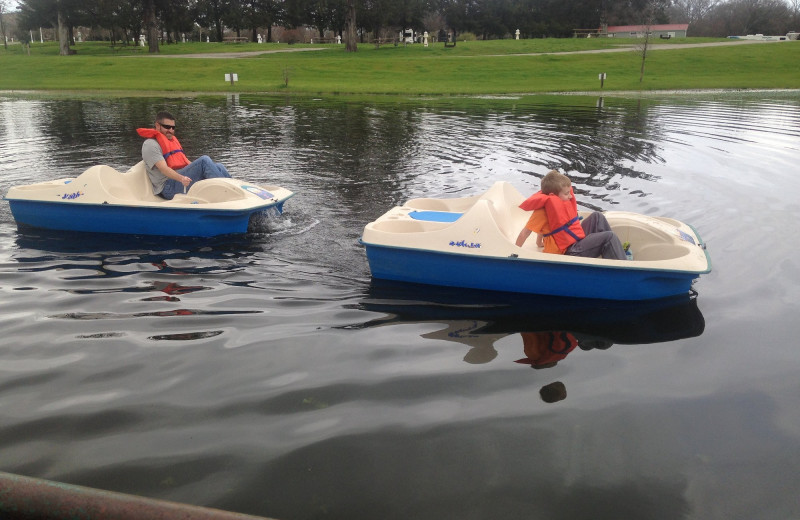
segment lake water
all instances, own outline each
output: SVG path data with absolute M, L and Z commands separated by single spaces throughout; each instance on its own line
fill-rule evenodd
M 124 170 L 138 161 L 141 143 L 134 128 L 150 125 L 157 109 L 172 110 L 189 157 L 205 153 L 226 164 L 234 176 L 293 189 L 283 217 L 259 219 L 246 236 L 195 241 L 18 230 L 5 201 L 0 207 L 0 471 L 283 519 L 602 518 L 783 519 L 800 517 L 800 351 L 797 318 L 800 307 L 800 263 L 795 236 L 800 215 L 800 93 L 762 93 L 631 98 L 563 96 L 418 100 L 283 99 L 254 96 L 96 99 L 0 97 L 0 193 L 15 185 L 77 175 L 98 162 Z M 411 197 L 461 197 L 482 192 L 497 180 L 507 180 L 524 193 L 537 191 L 540 177 L 553 167 L 571 175 L 581 207 L 669 216 L 692 224 L 707 243 L 714 270 L 697 281 L 693 295 L 657 304 L 613 304 L 373 283 L 359 238 L 365 224 Z M 523 342 L 568 332 L 582 344 L 550 369 L 523 364 Z M 546 403 L 539 390 L 564 385 L 566 399 Z

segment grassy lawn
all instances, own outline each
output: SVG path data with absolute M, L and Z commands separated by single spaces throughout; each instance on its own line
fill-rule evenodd
M 31 44 L 30 56 L 21 45 L 9 45 L 8 50 L 0 49 L 0 90 L 86 91 L 116 93 L 250 92 L 306 94 L 335 94 L 460 95 L 587 91 L 600 91 L 599 72 L 607 73 L 603 91 L 631 90 L 800 88 L 800 75 L 796 65 L 800 60 L 800 41 L 648 51 L 644 81 L 639 84 L 640 55 L 633 49 L 622 52 L 575 54 L 570 52 L 636 46 L 640 41 L 623 39 L 569 39 L 462 41 L 454 48 L 446 48 L 441 44 L 401 46 L 361 44 L 357 53 L 345 53 L 342 45 L 315 45 L 194 43 L 163 45 L 159 56 L 150 55 L 143 49 L 131 46 L 111 47 L 108 43 L 87 42 L 76 45 L 77 55 L 61 57 L 55 43 Z M 241 58 L 191 58 L 184 55 L 252 51 L 284 51 L 308 47 L 322 50 L 303 52 L 278 52 Z M 653 41 L 654 44 L 706 43 L 725 40 L 692 38 Z M 240 81 L 233 86 L 224 81 L 224 73 L 237 72 Z

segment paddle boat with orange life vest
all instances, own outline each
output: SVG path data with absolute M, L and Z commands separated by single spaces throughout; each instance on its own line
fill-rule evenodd
M 107 165 L 96 165 L 74 178 L 65 178 L 11 188 L 4 198 L 9 202 L 11 211 L 18 225 L 54 230 L 187 237 L 206 237 L 247 232 L 252 215 L 267 213 L 282 214 L 284 202 L 294 194 L 287 189 L 272 185 L 259 185 L 232 178 L 216 178 L 201 180 L 191 185 L 187 192 L 168 200 L 154 194 L 143 161 L 123 173 Z
M 711 266 L 705 243 L 691 226 L 671 218 L 647 216 L 623 211 L 609 211 L 604 213 L 612 230 L 622 242 L 628 242 L 632 259 L 613 260 L 544 253 L 531 238 L 521 248 L 514 243 L 532 213 L 519 207 L 527 199 L 508 182 L 499 181 L 483 194 L 470 197 L 448 199 L 418 198 L 393 208 L 365 227 L 361 240 L 364 246 L 373 278 L 425 284 L 511 292 L 612 300 L 644 300 L 662 298 L 687 293 L 699 275 L 710 272 Z M 579 212 L 580 217 L 588 216 L 589 212 Z

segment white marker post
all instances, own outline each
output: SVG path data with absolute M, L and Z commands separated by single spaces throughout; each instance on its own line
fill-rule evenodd
M 600 86 L 602 90 L 604 83 L 605 78 L 606 80 L 606 73 L 601 73 L 599 74 Z

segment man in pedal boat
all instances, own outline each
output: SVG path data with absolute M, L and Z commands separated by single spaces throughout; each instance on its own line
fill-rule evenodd
M 154 129 L 140 128 L 136 132 L 145 139 L 142 148 L 142 157 L 145 163 L 146 169 L 155 194 L 169 200 L 177 193 L 185 193 L 192 184 L 203 179 L 231 176 L 222 164 L 213 162 L 208 156 L 204 155 L 194 161 L 190 162 L 183 151 L 180 143 L 175 136 L 175 118 L 170 112 L 162 111 L 156 115 Z

